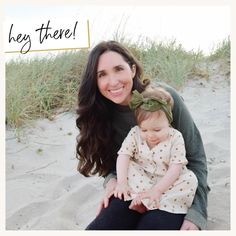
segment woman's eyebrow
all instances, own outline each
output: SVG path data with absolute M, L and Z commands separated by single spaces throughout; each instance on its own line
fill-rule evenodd
M 97 71 L 97 74 L 105 71 L 103 70 L 99 70 L 101 71 Z

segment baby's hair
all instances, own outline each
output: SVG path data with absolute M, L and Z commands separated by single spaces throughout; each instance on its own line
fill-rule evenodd
M 144 98 L 148 98 L 153 97 L 160 99 L 167 102 L 171 107 L 173 109 L 174 101 L 172 97 L 169 92 L 168 92 L 164 89 L 161 87 L 154 87 L 148 86 L 144 92 L 142 94 Z M 138 125 L 140 125 L 142 121 L 143 121 L 149 118 L 153 115 L 154 112 L 150 111 L 143 110 L 142 108 L 138 107 L 135 111 L 135 115 L 137 122 Z M 155 114 L 160 115 L 163 111 L 161 110 L 157 110 L 159 111 L 155 111 Z

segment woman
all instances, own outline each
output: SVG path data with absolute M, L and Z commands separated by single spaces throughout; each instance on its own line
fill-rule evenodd
M 128 105 L 131 99 L 132 90 L 143 92 L 150 82 L 148 80 L 142 81 L 142 69 L 139 63 L 131 53 L 123 46 L 117 42 L 113 41 L 99 43 L 90 53 L 80 85 L 78 97 L 78 117 L 76 121 L 77 126 L 80 130 L 80 134 L 77 141 L 77 158 L 79 159 L 78 170 L 81 174 L 88 176 L 97 174 L 105 177 L 104 185 L 105 189 L 105 195 L 101 203 L 98 216 L 86 229 L 171 229 L 194 230 L 203 229 L 206 227 L 207 215 L 207 195 L 208 191 L 207 180 L 207 169 L 206 158 L 203 145 L 200 134 L 187 109 L 181 98 L 174 89 L 164 84 L 159 84 L 167 90 L 172 96 L 174 100 L 172 127 L 178 130 L 182 133 L 186 147 L 186 157 L 188 161 L 188 167 L 196 176 L 198 180 L 198 187 L 191 207 L 188 211 L 183 221 L 176 224 L 171 224 L 177 220 L 160 212 L 161 216 L 155 214 L 151 210 L 142 214 L 129 208 L 129 203 L 114 197 L 113 194 L 117 184 L 115 171 L 116 165 L 117 152 L 131 128 L 135 126 L 136 122 L 133 111 L 131 111 Z M 159 218 L 163 220 L 160 223 Z

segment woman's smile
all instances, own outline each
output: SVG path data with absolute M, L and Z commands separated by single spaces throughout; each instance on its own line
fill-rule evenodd
M 123 93 L 124 87 L 123 85 L 122 87 L 114 89 L 110 89 L 108 90 L 111 94 L 111 95 L 115 96 L 119 96 Z

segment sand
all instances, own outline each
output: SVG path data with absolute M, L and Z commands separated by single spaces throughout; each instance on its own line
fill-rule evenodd
M 31 126 L 23 129 L 17 133 L 7 127 L 6 134 L 6 230 L 83 230 L 90 221 L 94 218 L 98 204 L 103 194 L 103 178 L 95 177 L 86 178 L 77 172 L 77 160 L 75 156 L 75 138 L 78 133 L 75 123 L 75 113 L 62 113 L 51 121 L 44 119 L 33 122 Z M 230 230 L 230 86 L 224 76 L 214 74 L 208 81 L 195 79 L 188 82 L 186 86 L 180 91 L 201 133 L 206 150 L 209 174 L 208 182 L 211 189 L 208 208 L 209 216 L 207 230 Z

